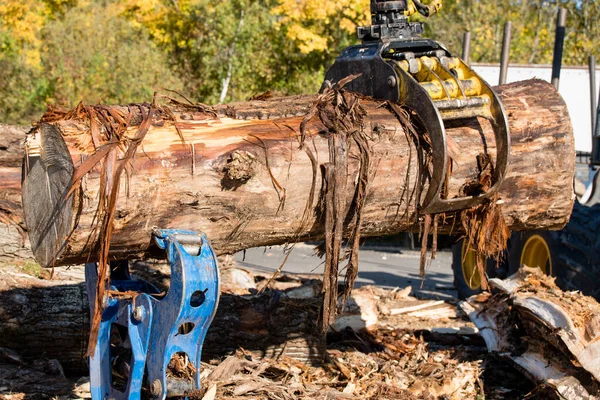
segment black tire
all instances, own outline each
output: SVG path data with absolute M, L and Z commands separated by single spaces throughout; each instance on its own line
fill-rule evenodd
M 550 274 L 556 277 L 556 281 L 559 287 L 564 290 L 579 290 L 583 293 L 594 297 L 600 300 L 600 204 L 590 207 L 584 206 L 576 202 L 569 222 L 562 231 L 540 231 L 517 233 L 512 235 L 509 250 L 509 267 L 510 273 L 514 273 L 520 267 L 524 249 L 528 240 L 537 235 L 547 243 L 549 249 L 551 265 Z
M 454 285 L 459 299 L 465 299 L 471 296 L 482 292 L 481 286 L 474 282 L 467 279 L 465 269 L 468 270 L 463 264 L 463 246 L 465 242 L 463 238 L 453 246 L 452 249 L 453 255 L 452 266 L 454 278 Z M 505 260 L 504 256 L 500 263 L 497 263 L 493 260 L 486 260 L 486 275 L 488 279 L 497 277 L 500 278 L 505 278 L 508 273 L 508 266 Z

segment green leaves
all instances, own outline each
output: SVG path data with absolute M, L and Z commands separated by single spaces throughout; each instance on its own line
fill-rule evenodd
M 492 0 L 483 1 L 475 0 L 446 0 L 441 13 L 428 20 L 427 34 L 443 42 L 456 54 L 460 54 L 462 46 L 462 33 L 470 30 L 472 34 L 471 61 L 476 62 L 498 63 L 500 59 L 503 26 L 506 21 L 512 21 L 513 27 L 511 47 L 511 62 L 526 64 L 551 64 L 554 42 L 556 16 L 559 7 L 566 7 L 569 13 L 563 63 L 570 65 L 583 65 L 587 63 L 587 57 L 594 51 L 600 56 L 597 43 L 600 36 L 600 0 L 595 0 L 584 2 L 577 0 L 534 0 L 530 1 L 512 0 L 508 1 Z

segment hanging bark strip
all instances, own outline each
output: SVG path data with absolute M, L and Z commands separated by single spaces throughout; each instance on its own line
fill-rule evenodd
M 94 352 L 98 336 L 103 311 L 106 288 L 110 286 L 110 276 L 108 267 L 109 259 L 108 255 L 110 248 L 111 239 L 114 226 L 114 219 L 121 177 L 124 170 L 125 170 L 136 153 L 137 148 L 142 141 L 150 126 L 153 114 L 153 109 L 149 108 L 146 113 L 143 107 L 140 107 L 140 112 L 142 116 L 142 121 L 134 138 L 129 142 L 124 156 L 119 162 L 112 177 L 106 175 L 107 200 L 101 217 L 101 225 L 100 236 L 102 240 L 100 243 L 100 256 L 98 264 L 98 284 L 96 290 L 96 296 L 87 355 L 92 356 Z M 112 186 L 108 186 L 112 181 Z
M 360 167 L 354 197 L 348 214 L 345 223 L 346 226 L 353 226 L 354 228 L 349 239 L 348 250 L 348 261 L 346 267 L 344 290 L 342 304 L 345 304 L 353 287 L 358 274 L 358 257 L 360 244 L 363 209 L 367 198 L 369 182 L 371 178 L 371 151 L 369 141 L 362 129 L 353 136 L 354 142 L 359 149 Z
M 482 289 L 487 290 L 487 280 L 485 272 L 485 259 L 493 259 L 498 263 L 506 249 L 508 239 L 510 235 L 510 231 L 504 219 L 499 203 L 499 196 L 497 195 L 477 206 L 461 211 L 460 218 L 468 245 L 468 250 L 473 250 L 476 255 L 477 266 L 481 280 Z M 478 173 L 477 179 L 466 183 L 461 190 L 465 196 L 477 195 L 488 190 L 491 185 L 494 168 L 489 154 L 483 153 L 477 157 Z
M 360 239 L 361 215 L 366 198 L 370 167 L 370 149 L 364 131 L 363 119 L 367 114 L 357 95 L 343 90 L 344 85 L 357 77 L 351 76 L 328 88 L 319 96 L 301 124 L 301 147 L 303 147 L 306 136 L 305 127 L 316 115 L 327 130 L 329 153 L 329 162 L 322 166 L 322 186 L 320 211 L 325 235 L 325 263 L 323 292 L 324 296 L 320 322 L 324 333 L 333 321 L 338 312 L 338 278 L 342 244 L 345 227 L 351 226 L 347 251 L 345 257 L 349 260 L 346 266 L 346 277 L 342 304 L 344 304 L 352 289 L 358 272 L 358 252 Z M 348 151 L 353 142 L 357 146 L 360 156 L 360 164 L 357 181 L 350 206 L 347 207 L 346 198 L 348 179 Z
M 485 277 L 485 259 L 492 258 L 499 261 L 502 254 L 506 249 L 507 241 L 510 233 L 498 204 L 499 195 L 472 208 L 460 212 L 460 220 L 470 249 L 476 252 L 477 265 L 482 279 L 482 289 L 487 290 L 487 281 Z M 428 182 L 431 176 L 431 165 L 432 153 L 431 142 L 426 132 L 418 132 L 411 121 L 409 112 L 397 105 L 388 102 L 387 105 L 405 127 L 405 132 L 412 140 L 416 148 L 420 181 L 416 184 L 416 208 L 419 209 L 423 188 Z M 463 196 L 475 196 L 485 193 L 491 186 L 494 167 L 486 145 L 484 145 L 484 152 L 476 156 L 478 174 L 475 179 L 467 181 L 461 188 L 459 193 Z M 437 247 L 437 238 L 440 219 L 445 220 L 446 214 L 423 215 L 421 227 L 420 275 L 425 278 L 427 263 L 427 252 L 429 245 L 429 236 L 432 235 L 431 260 L 435 259 Z M 456 156 L 457 146 L 453 139 L 448 135 L 448 151 L 450 155 L 447 168 L 447 172 L 442 190 L 442 198 L 447 198 L 449 185 L 453 168 L 453 156 Z
M 407 196 L 407 205 L 414 201 L 416 210 L 420 210 L 421 204 L 421 199 L 424 192 L 424 187 L 430 180 L 431 176 L 432 146 L 431 141 L 428 134 L 421 128 L 419 133 L 413 123 L 409 111 L 396 104 L 387 101 L 386 105 L 398 119 L 404 128 L 407 140 L 413 142 L 417 153 L 417 174 L 418 178 L 414 192 Z M 435 246 L 437 246 L 438 220 L 438 216 L 425 215 L 420 226 L 421 240 L 420 263 L 420 276 L 425 277 L 426 268 L 429 233 L 433 233 L 433 246 L 431 258 L 435 258 Z M 410 176 L 410 170 L 407 170 L 407 176 Z M 432 228 L 432 217 L 433 219 L 433 232 L 431 232 Z M 449 180 L 449 173 L 445 179 Z M 408 169 L 412 166 L 409 162 Z M 418 219 L 418 214 L 414 216 Z

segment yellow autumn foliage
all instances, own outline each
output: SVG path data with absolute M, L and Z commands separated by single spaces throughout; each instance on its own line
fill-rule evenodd
M 24 65 L 29 68 L 37 69 L 41 69 L 41 62 L 40 49 L 42 45 L 39 32 L 43 25 L 48 13 L 48 10 L 44 3 L 34 0 L 3 0 L 0 4 L 0 35 L 11 38 L 13 42 L 12 45 L 16 48 L 10 49 L 6 48 L 10 45 L 6 41 L 0 42 L 1 48 L 1 53 L 11 50 L 15 51 L 20 50 Z
M 297 45 L 300 52 L 307 54 L 313 51 L 325 51 L 331 48 L 331 31 L 337 29 L 350 34 L 354 33 L 358 25 L 366 25 L 369 20 L 369 0 L 278 0 L 278 5 L 272 9 L 272 13 L 278 16 L 277 28 L 285 31 L 286 37 Z
M 344 48 L 357 42 L 356 27 L 370 24 L 370 0 L 25 0 L 0 0 L 0 122 L 27 122 L 37 117 L 48 103 L 72 105 L 83 98 L 92 101 L 130 102 L 148 98 L 157 87 L 179 88 L 186 96 L 208 103 L 218 101 L 226 77 L 231 74 L 227 100 L 243 100 L 256 93 L 272 90 L 288 94 L 315 92 L 320 87 L 325 72 Z M 509 20 L 513 23 L 511 63 L 549 63 L 552 59 L 556 13 L 558 6 L 569 10 L 563 63 L 584 65 L 590 53 L 600 57 L 600 0 L 530 0 L 444 0 L 444 10 L 430 18 L 412 17 L 427 24 L 425 35 L 444 43 L 454 54 L 460 54 L 464 31 L 472 32 L 471 62 L 499 62 L 503 23 Z

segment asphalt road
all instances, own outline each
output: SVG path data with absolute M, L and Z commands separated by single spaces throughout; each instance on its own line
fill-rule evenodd
M 389 247 L 391 248 L 362 248 L 359 255 L 359 272 L 356 286 L 369 285 L 375 285 L 388 288 L 412 286 L 413 292 L 417 297 L 426 298 L 449 299 L 455 297 L 456 293 L 453 288 L 453 279 L 451 267 L 452 255 L 450 251 L 440 251 L 427 269 L 425 279 L 421 278 L 419 274 L 419 251 L 409 250 Z M 276 271 L 285 258 L 283 247 L 279 246 L 256 248 L 235 254 L 240 267 L 265 273 Z M 323 259 L 316 256 L 313 251 L 314 246 L 307 244 L 298 244 L 293 250 L 283 268 L 283 273 L 296 274 L 312 274 L 319 275 L 323 273 Z M 341 263 L 340 268 L 345 264 Z

